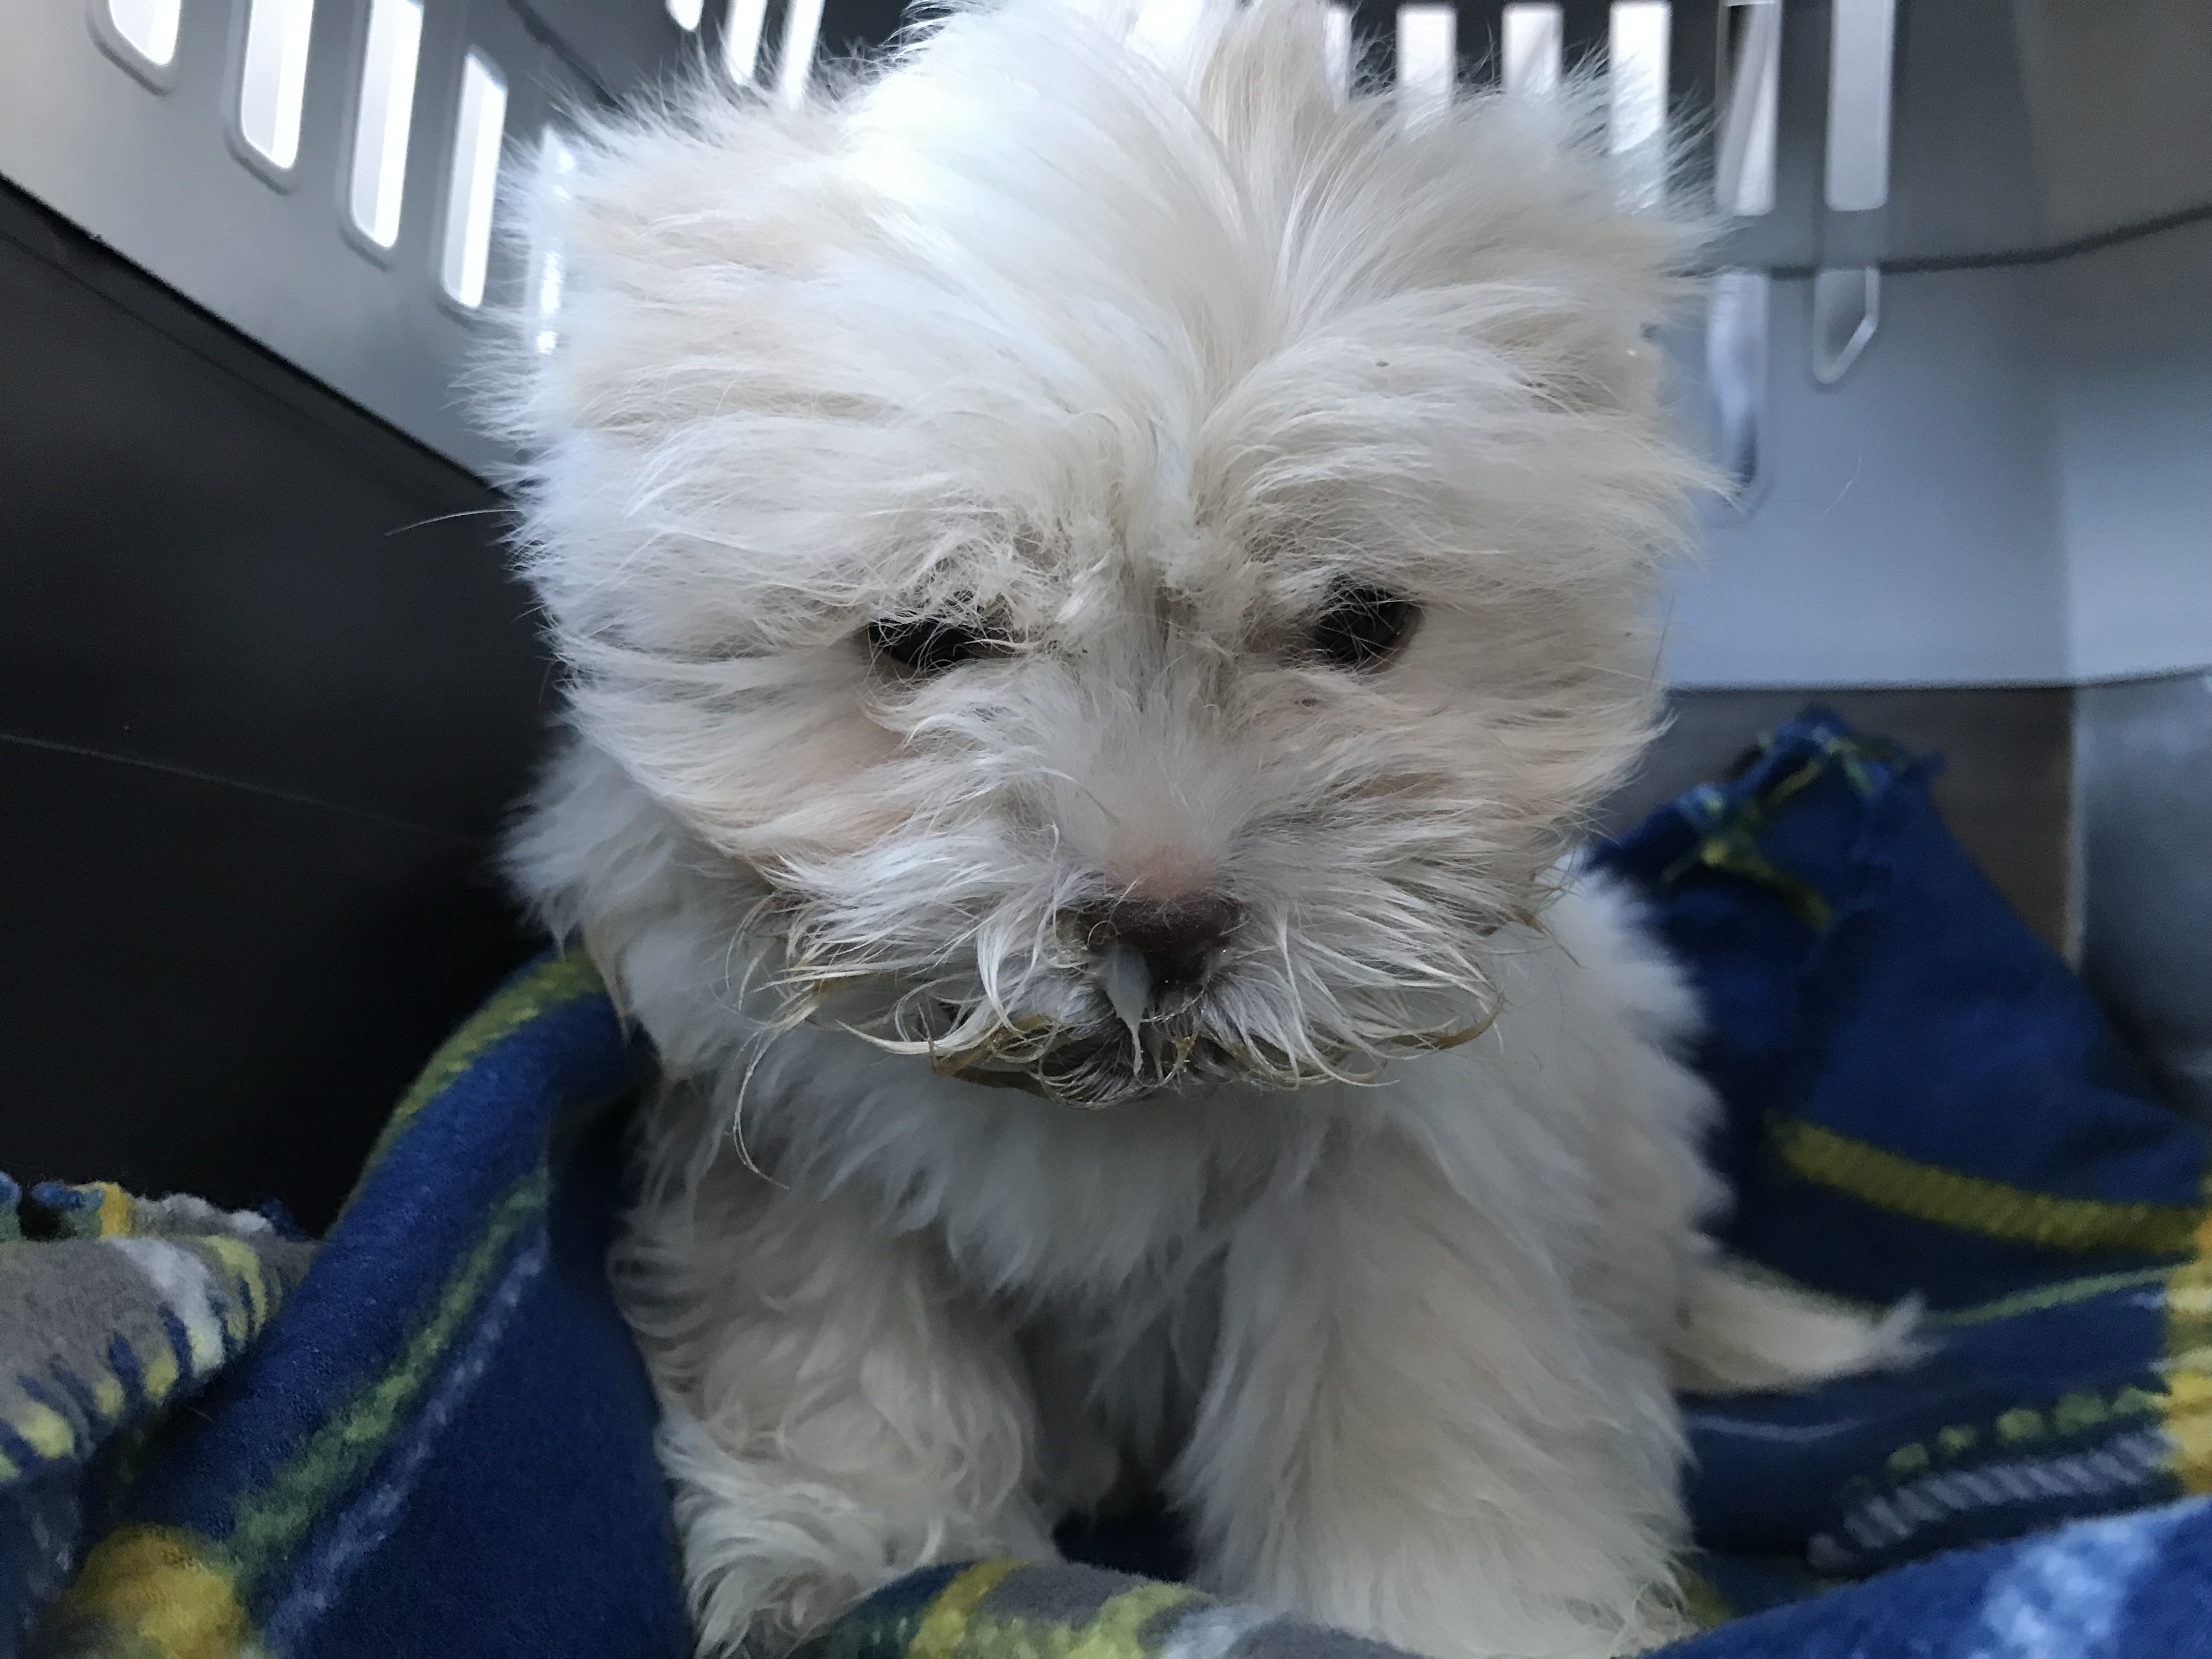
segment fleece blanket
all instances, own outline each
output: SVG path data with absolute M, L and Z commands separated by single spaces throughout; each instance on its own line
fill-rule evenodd
M 129 1456 L 172 1400 L 190 1396 L 264 1328 L 306 1270 L 313 1250 L 278 1213 L 222 1213 L 189 1196 L 138 1201 L 112 1184 L 40 1183 L 27 1193 L 0 1174 L 0 1652 L 9 1652 L 39 1606 L 65 1583 L 81 1536 L 106 1518 L 85 1510 L 97 1484 L 86 1477 L 95 1458 L 112 1465 Z
M 1680 1655 L 2179 1656 L 2212 1649 L 2212 1248 L 2205 1133 L 2166 1108 L 2061 962 L 2013 916 L 1943 830 L 1927 794 L 1932 768 L 1814 714 L 1782 729 L 1729 780 L 1693 791 L 1595 857 L 1648 894 L 1654 920 L 1697 978 L 1711 1020 L 1698 1060 L 1728 1107 L 1714 1154 L 1738 1194 L 1727 1243 L 1764 1269 L 1854 1303 L 1923 1297 L 1936 1352 L 1912 1371 L 1835 1383 L 1798 1397 L 1690 1404 L 1696 1554 L 1682 1565 L 1684 1597 L 1709 1629 Z M 583 956 L 572 952 L 527 968 L 451 1040 L 398 1109 L 347 1210 L 318 1253 L 197 1213 L 198 1276 L 172 1274 L 150 1315 L 86 1296 L 71 1322 L 58 1235 L 0 1243 L 0 1309 L 42 1272 L 47 1317 L 0 1326 L 0 1500 L 42 1491 L 34 1528 L 0 1503 L 1 1638 L 32 1654 L 144 1659 L 681 1656 L 687 1645 L 666 1500 L 650 1453 L 653 1395 L 607 1295 L 602 1262 L 621 1197 L 620 1103 L 650 1073 Z M 1059 1563 L 952 1565 L 910 1575 L 815 1638 L 811 1659 L 1370 1659 L 1376 1644 L 1206 1598 L 1173 1582 L 1181 1553 L 1164 1523 L 1068 1534 L 1070 1552 L 1158 1577 Z

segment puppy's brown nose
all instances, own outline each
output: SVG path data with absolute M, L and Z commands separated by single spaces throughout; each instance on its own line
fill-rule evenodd
M 1203 980 L 1212 960 L 1236 924 L 1238 909 L 1231 901 L 1214 895 L 1197 894 L 1166 902 L 1134 897 L 1085 908 L 1081 913 L 1087 946 L 1102 954 L 1118 944 L 1134 951 L 1144 961 L 1155 989 L 1194 988 Z

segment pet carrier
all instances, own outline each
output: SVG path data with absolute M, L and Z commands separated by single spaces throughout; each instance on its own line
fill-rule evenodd
M 503 809 L 526 784 L 550 690 L 525 595 L 503 573 L 498 447 L 464 413 L 471 343 L 488 306 L 520 305 L 558 331 L 561 253 L 498 236 L 500 159 L 559 169 L 568 112 L 643 94 L 674 73 L 732 74 L 793 98 L 824 60 L 887 40 L 902 20 L 884 0 L 0 0 L 0 836 L 7 864 L 0 1013 L 12 1060 L 0 1164 L 21 1176 L 91 1173 L 243 1203 L 279 1194 L 312 1225 L 328 1218 L 387 1103 L 441 1031 L 527 949 L 487 859 Z M 1672 188 L 1649 159 L 1673 143 L 1729 223 L 1705 307 L 1673 340 L 1681 407 L 1737 489 L 1708 514 L 1705 559 L 1673 592 L 1663 664 L 1680 718 L 1613 821 L 1700 776 L 1809 700 L 1950 760 L 1941 796 L 1958 832 L 2025 917 L 2063 950 L 2179 1095 L 2212 1111 L 2212 10 L 2197 0 L 1473 0 L 1340 11 L 1346 57 L 1422 98 L 1497 76 L 1536 91 L 1577 64 L 1603 77 L 1626 189 Z

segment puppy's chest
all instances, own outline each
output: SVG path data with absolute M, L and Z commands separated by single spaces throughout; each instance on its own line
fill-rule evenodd
M 1097 1134 L 1088 1126 L 1077 1135 L 1060 1135 L 1050 1124 L 968 1144 L 951 1152 L 937 1185 L 933 1220 L 957 1269 L 976 1279 L 978 1290 L 1087 1308 L 1093 1324 L 1120 1324 L 1133 1307 L 1162 1308 L 1185 1297 L 1217 1261 L 1228 1241 L 1269 1194 L 1295 1182 L 1310 1158 L 1296 1146 L 1254 1146 L 1196 1132 L 1161 1133 L 1156 1126 L 1132 1125 L 1125 1138 Z
M 870 1090 L 835 1101 L 817 1099 L 787 1117 L 793 1133 L 783 1148 L 802 1187 L 812 1177 L 864 1181 L 894 1226 L 937 1236 L 955 1273 L 981 1293 L 1045 1304 L 1119 1305 L 1127 1297 L 1153 1301 L 1189 1279 L 1264 1196 L 1295 1184 L 1319 1164 L 1328 1124 L 1304 1101 L 1288 1109 L 1271 1100 L 1174 1097 L 1089 1112 L 1014 1091 L 957 1084 L 918 1066 L 898 1090 Z

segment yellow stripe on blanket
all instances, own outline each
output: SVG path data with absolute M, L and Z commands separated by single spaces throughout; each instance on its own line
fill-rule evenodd
M 2161 1403 L 2170 1446 L 2170 1466 L 2183 1491 L 2193 1494 L 2212 1492 L 2212 1220 L 2208 1220 L 2197 1233 L 2195 1255 L 2170 1275 L 2166 1289 L 2166 1358 L 2164 1377 L 2167 1390 Z
M 933 1598 L 908 1650 L 907 1659 L 951 1659 L 959 1648 L 977 1604 L 1007 1576 L 1024 1564 L 1018 1560 L 1004 1559 L 981 1563 L 961 1572 Z
M 1785 1165 L 1800 1177 L 1897 1213 L 1997 1239 L 2059 1250 L 2172 1253 L 2187 1250 L 2207 1220 L 2206 1206 L 2154 1204 L 2059 1197 L 1913 1160 L 1802 1120 L 1777 1119 L 1771 1126 L 1772 1143 Z
M 135 1230 L 134 1200 L 113 1182 L 94 1182 L 94 1188 L 100 1194 L 98 1237 L 106 1238 L 130 1236 Z
M 1152 1651 L 1145 1638 L 1161 1614 L 1189 1603 L 1208 1601 L 1203 1594 L 1180 1584 L 1144 1581 L 1109 1596 L 1081 1624 L 992 1615 L 982 1604 L 1009 1576 L 1036 1565 L 1012 1559 L 979 1564 L 959 1573 L 933 1599 L 906 1650 L 905 1659 L 1146 1659 Z
M 182 1529 L 144 1525 L 123 1528 L 92 1549 L 79 1576 L 47 1614 L 47 1629 L 79 1643 L 69 1650 L 127 1653 L 142 1659 L 234 1659 L 258 1648 L 248 1617 L 221 1561 L 204 1541 Z
M 1149 1583 L 1134 1587 L 1111 1598 L 1080 1631 L 1069 1650 L 1066 1659 L 1141 1659 L 1146 1650 L 1140 1638 L 1144 1628 L 1165 1610 L 1198 1598 L 1200 1594 L 1180 1583 Z
M 56 1462 L 70 1455 L 76 1448 L 76 1431 L 69 1419 L 38 1400 L 25 1398 L 6 1425 L 42 1458 Z

